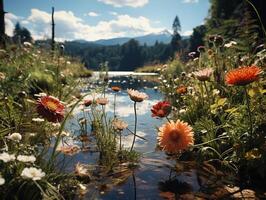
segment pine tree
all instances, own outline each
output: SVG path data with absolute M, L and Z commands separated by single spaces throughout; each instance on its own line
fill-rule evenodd
M 181 36 L 179 33 L 181 31 L 181 27 L 180 22 L 178 16 L 175 17 L 172 27 L 173 33 L 173 34 L 171 42 L 171 44 L 173 51 L 175 51 L 179 50 L 180 46 Z
M 24 43 L 22 42 L 32 42 L 32 39 L 31 34 L 28 29 L 24 28 L 26 27 L 21 27 L 20 23 L 18 23 L 20 22 L 16 23 L 13 33 L 13 40 L 18 43 L 20 42 Z

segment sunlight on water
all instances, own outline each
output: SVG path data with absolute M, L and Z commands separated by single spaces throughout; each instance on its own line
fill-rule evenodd
M 137 134 L 142 137 L 144 137 L 147 141 L 137 139 L 135 149 L 143 154 L 140 165 L 134 172 L 133 177 L 129 177 L 128 179 L 118 186 L 112 187 L 107 190 L 108 192 L 104 191 L 92 184 L 86 198 L 90 199 L 92 195 L 99 199 L 161 199 L 160 192 L 166 190 L 168 186 L 177 187 L 172 190 L 177 190 L 181 187 L 182 190 L 189 191 L 197 191 L 199 188 L 195 171 L 194 170 L 190 170 L 180 175 L 173 177 L 170 176 L 171 172 L 170 166 L 172 166 L 174 162 L 166 159 L 166 155 L 160 151 L 156 151 L 157 135 L 156 127 L 158 127 L 165 122 L 164 120 L 152 118 L 150 110 L 154 104 L 163 99 L 163 95 L 155 88 L 156 84 L 138 76 L 134 76 L 134 78 L 127 72 L 121 72 L 119 76 L 114 76 L 109 80 L 110 86 L 117 85 L 124 89 L 117 94 L 116 103 L 116 115 L 125 121 L 129 124 L 129 129 L 133 130 L 134 122 L 134 118 L 133 103 L 128 96 L 126 88 L 132 88 L 137 89 L 148 94 L 149 99 L 137 104 L 138 122 Z M 68 169 L 69 171 L 73 170 L 74 163 L 81 162 L 81 163 L 92 164 L 96 162 L 98 154 L 85 152 L 86 153 L 80 153 L 71 157 L 68 163 Z M 75 110 L 73 118 L 67 123 L 67 129 L 73 133 L 79 134 L 80 128 L 78 124 L 78 119 L 83 117 L 83 113 L 81 111 L 82 107 L 80 107 Z M 106 96 L 109 100 L 106 110 L 109 117 L 113 117 L 113 109 L 114 97 L 113 92 L 109 89 L 106 94 Z M 129 148 L 133 139 L 133 135 L 124 130 L 122 139 L 124 147 Z M 89 90 L 83 87 L 83 92 L 87 92 Z M 89 96 L 85 99 L 90 99 L 94 96 Z M 94 97 L 99 97 L 97 93 Z

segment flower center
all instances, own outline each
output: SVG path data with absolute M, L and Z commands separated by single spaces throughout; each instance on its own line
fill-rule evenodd
M 179 141 L 180 139 L 180 132 L 176 129 L 172 130 L 170 133 L 170 137 L 171 141 L 175 143 Z
M 48 110 L 49 109 L 53 111 L 55 111 L 57 109 L 57 105 L 53 102 L 50 101 L 48 102 L 47 103 Z

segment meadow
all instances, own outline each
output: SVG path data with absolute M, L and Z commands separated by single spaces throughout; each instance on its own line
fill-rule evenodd
M 184 64 L 177 58 L 157 67 L 158 75 L 151 89 L 159 90 L 162 95 L 142 108 L 138 109 L 149 98 L 143 85 L 135 86 L 132 79 L 122 82 L 109 77 L 106 64 L 102 66 L 102 71 L 93 83 L 90 78 L 79 78 L 81 74 L 91 74 L 80 63 L 64 55 L 62 46 L 53 54 L 47 53 L 30 43 L 25 43 L 20 47 L 13 45 L 1 51 L 1 152 L 0 156 L 1 172 L 1 199 L 72 199 L 86 195 L 92 184 L 101 183 L 103 176 L 111 182 L 100 186 L 99 192 L 108 193 L 108 185 L 113 187 L 127 181 L 147 158 L 146 152 L 135 150 L 136 141 L 148 140 L 138 132 L 138 115 L 142 115 L 143 109 L 147 114 L 144 119 L 151 118 L 160 122 L 160 126 L 154 125 L 152 134 L 158 135 L 149 144 L 154 150 L 164 153 L 153 162 L 165 162 L 166 158 L 171 160 L 170 174 L 181 174 L 189 168 L 213 178 L 201 179 L 201 190 L 179 193 L 174 190 L 160 192 L 160 196 L 167 199 L 182 198 L 233 198 L 235 194 L 248 195 L 254 197 L 262 197 L 265 177 L 265 88 L 265 49 L 261 48 L 253 55 L 236 57 L 238 44 L 233 41 L 224 42 L 221 36 L 209 36 L 208 46 L 202 46 L 198 48 L 199 57 L 194 51 L 189 54 L 190 60 Z M 63 169 L 62 155 L 73 156 L 82 152 L 83 155 L 97 152 L 93 163 L 83 163 L 72 161 L 73 167 L 70 172 Z M 132 119 L 128 125 L 121 116 L 120 99 L 121 91 L 127 99 L 127 104 L 131 104 L 124 113 L 129 112 Z M 79 134 L 71 132 L 71 122 L 74 118 Z M 126 81 L 131 82 L 126 88 L 122 88 Z M 125 131 L 132 137 L 124 138 Z M 80 143 L 69 143 L 70 138 Z M 88 84 L 92 84 L 86 90 L 82 91 Z M 213 180 L 219 180 L 218 184 Z M 229 188 L 229 184 L 235 187 Z

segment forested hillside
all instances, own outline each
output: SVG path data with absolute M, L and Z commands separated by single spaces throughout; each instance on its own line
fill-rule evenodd
M 89 68 L 97 69 L 101 63 L 108 62 L 108 65 L 111 70 L 133 70 L 144 65 L 163 63 L 177 55 L 185 62 L 188 58 L 187 54 L 192 51 L 197 51 L 197 47 L 201 45 L 205 45 L 209 35 L 219 34 L 226 40 L 234 40 L 241 43 L 240 47 L 243 52 L 252 52 L 256 46 L 265 42 L 262 36 L 263 34 L 260 23 L 255 11 L 247 1 L 239 0 L 210 0 L 211 5 L 208 16 L 205 21 L 205 24 L 194 28 L 193 33 L 189 39 L 183 39 L 179 37 L 173 42 L 176 38 L 174 36 L 171 43 L 167 44 L 157 42 L 152 46 L 144 45 L 133 39 L 121 45 L 114 45 L 110 46 L 102 45 L 97 45 L 92 43 L 68 42 L 65 43 L 67 53 L 71 55 L 80 57 L 83 63 Z M 265 24 L 266 19 L 265 12 L 263 14 L 263 0 L 253 0 L 252 2 L 257 8 L 263 23 Z M 179 20 L 176 26 L 180 26 Z M 175 30 L 178 32 L 180 27 Z

